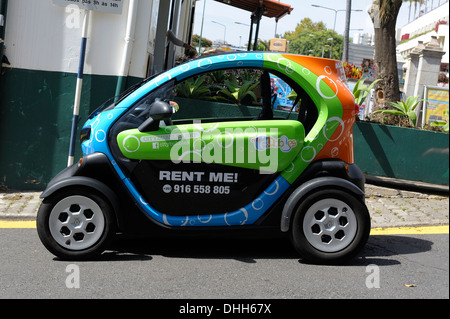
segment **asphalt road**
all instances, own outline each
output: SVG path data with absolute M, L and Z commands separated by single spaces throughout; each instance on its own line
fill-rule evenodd
M 153 238 L 137 239 L 123 238 L 114 242 L 108 251 L 95 261 L 71 263 L 58 260 L 43 247 L 38 238 L 35 229 L 0 229 L 0 299 L 7 299 L 161 299 L 218 299 L 224 301 L 230 299 L 253 299 L 257 300 L 276 299 L 360 299 L 391 298 L 400 299 L 449 299 L 449 234 L 381 235 L 372 236 L 363 252 L 349 264 L 344 266 L 321 266 L 304 263 L 293 250 L 288 240 L 281 238 L 228 238 L 216 239 L 206 238 L 172 239 Z

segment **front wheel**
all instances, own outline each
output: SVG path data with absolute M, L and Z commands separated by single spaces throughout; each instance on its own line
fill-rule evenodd
M 315 263 L 328 264 L 335 264 L 344 262 L 353 257 L 363 248 L 368 239 L 370 231 L 370 216 L 366 206 L 363 202 L 351 194 L 337 189 L 324 189 L 309 195 L 298 207 L 294 215 L 291 233 L 291 238 L 294 248 L 307 260 Z
M 83 260 L 91 258 L 103 252 L 105 246 L 113 233 L 114 225 L 113 212 L 110 204 L 101 195 L 87 189 L 81 188 L 71 188 L 69 189 L 64 189 L 45 199 L 39 209 L 37 217 L 37 228 L 38 234 L 43 244 L 50 252 L 64 260 Z

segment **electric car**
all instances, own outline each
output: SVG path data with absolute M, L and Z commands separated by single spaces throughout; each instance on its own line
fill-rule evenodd
M 65 169 L 52 180 L 42 195 L 43 201 L 37 216 L 37 228 L 40 239 L 49 251 L 60 258 L 70 260 L 91 259 L 103 252 L 109 240 L 117 233 L 133 234 L 139 230 L 149 234 L 157 228 L 177 232 L 189 230 L 196 232 L 270 229 L 289 234 L 294 247 L 305 260 L 315 263 L 342 263 L 355 256 L 364 246 L 370 234 L 370 217 L 364 201 L 364 176 L 354 161 L 353 135 L 352 128 L 359 108 L 347 86 L 342 63 L 335 60 L 269 52 L 234 52 L 199 58 L 147 79 L 125 92 L 112 103 L 103 105 L 90 116 L 81 133 L 83 156 L 78 163 Z M 282 107 L 275 101 L 283 95 L 292 104 Z

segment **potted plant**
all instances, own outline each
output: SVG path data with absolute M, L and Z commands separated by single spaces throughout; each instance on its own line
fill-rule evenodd
M 406 101 L 402 100 L 398 102 L 387 102 L 397 110 L 378 110 L 373 112 L 373 114 L 386 114 L 397 115 L 408 118 L 410 124 L 414 127 L 416 127 L 417 121 L 417 115 L 415 111 L 416 107 L 418 106 L 420 102 L 424 101 L 423 99 L 419 100 L 419 97 L 411 96 L 406 99 Z

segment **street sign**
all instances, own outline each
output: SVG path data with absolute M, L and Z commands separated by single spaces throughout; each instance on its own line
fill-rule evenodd
M 81 9 L 102 12 L 107 13 L 118 14 L 122 14 L 123 4 L 123 0 L 52 0 L 55 5 L 66 7 L 70 5 L 74 5 Z
M 270 42 L 270 46 L 269 50 L 271 51 L 282 52 L 287 52 L 287 41 L 288 40 L 284 39 L 272 38 L 274 39 L 270 39 L 269 44 Z

